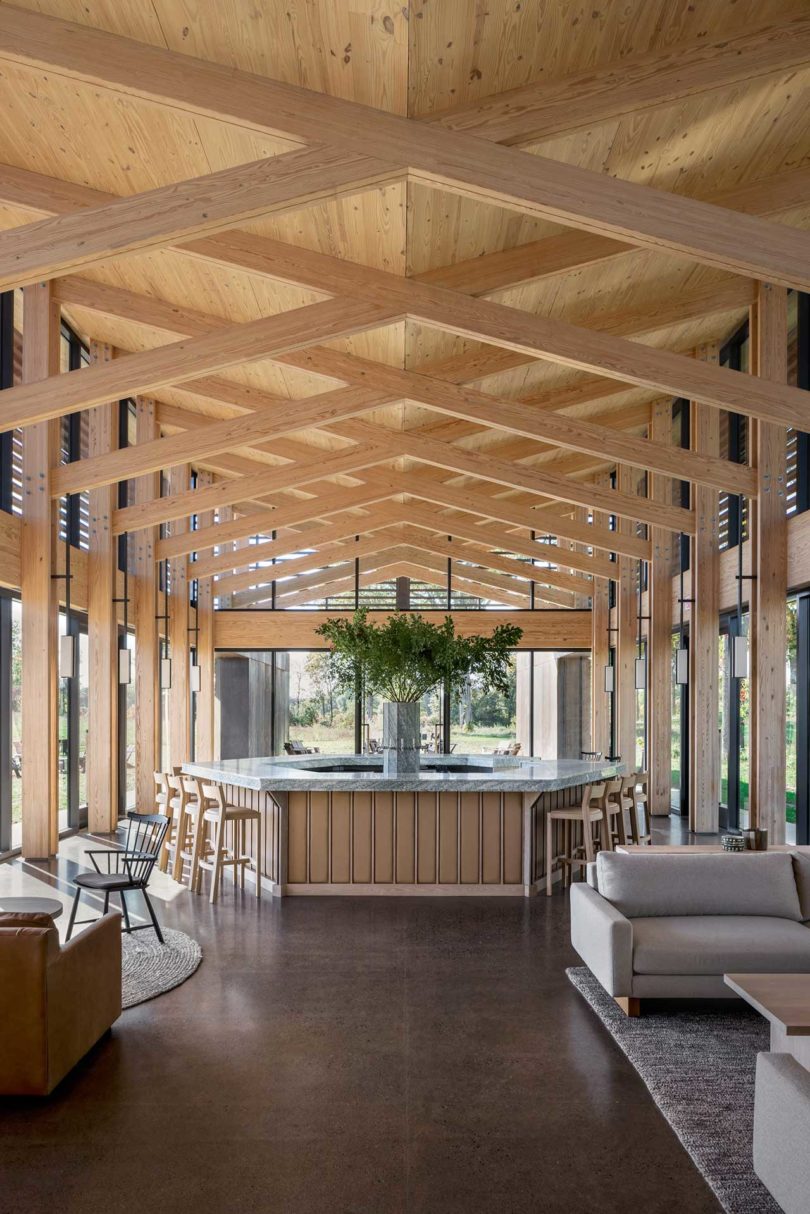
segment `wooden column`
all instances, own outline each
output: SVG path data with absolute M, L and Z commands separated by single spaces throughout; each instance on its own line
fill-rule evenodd
M 200 689 L 196 694 L 195 717 L 196 728 L 195 747 L 195 758 L 202 761 L 215 759 L 215 670 L 214 647 L 213 584 L 212 578 L 204 578 L 197 585 L 197 633 L 196 637 L 197 663 L 200 669 Z M 205 512 L 199 516 L 198 526 L 201 530 L 214 524 L 214 512 Z M 214 477 L 210 472 L 200 471 L 196 480 L 199 486 L 214 484 Z M 213 548 L 197 554 L 206 557 L 213 555 Z
M 170 561 L 169 630 L 169 647 L 172 666 L 172 682 L 169 694 L 169 737 L 168 762 L 172 767 L 189 761 L 192 753 L 191 738 L 191 713 L 189 671 L 190 645 L 189 626 L 190 622 L 187 559 L 183 556 Z M 171 494 L 183 493 L 190 488 L 190 470 L 188 465 L 180 465 L 170 469 L 169 485 Z M 185 518 L 171 523 L 171 535 L 183 534 L 188 530 L 189 520 Z
M 636 720 L 635 660 L 637 649 L 637 603 L 636 590 L 637 562 L 627 557 L 620 557 L 618 561 L 616 654 L 616 693 L 614 701 L 617 713 L 616 750 L 630 771 L 635 770 Z M 635 493 L 635 480 L 633 471 L 628 465 L 619 465 L 617 471 L 617 488 L 621 493 Z M 629 519 L 617 519 L 617 531 L 627 536 L 633 532 L 634 524 Z
M 135 728 L 136 806 L 139 812 L 151 812 L 154 808 L 154 793 L 153 772 L 160 768 L 160 714 L 159 669 L 160 652 L 157 613 L 157 568 L 155 562 L 156 528 L 145 528 L 131 534 L 129 544 L 133 610 L 135 626 L 135 672 L 136 722 Z M 136 398 L 136 443 L 147 442 L 159 436 L 154 400 L 146 398 Z M 160 496 L 160 474 L 156 472 L 136 479 L 134 486 L 134 503 L 151 502 Z
M 118 817 L 118 650 L 116 589 L 117 581 L 117 543 L 112 531 L 112 515 L 117 503 L 117 483 L 90 490 L 89 496 L 88 613 L 89 675 L 88 730 L 86 757 L 87 767 L 88 821 L 90 831 L 110 832 L 115 829 Z M 117 402 L 94 407 L 88 411 L 88 457 L 106 455 L 118 447 L 119 406 Z M 111 347 L 105 343 L 90 342 L 91 363 L 108 363 L 114 357 Z
M 58 846 L 58 785 L 57 762 L 58 700 L 57 696 L 58 642 L 57 636 L 58 602 L 55 574 L 55 549 L 58 533 L 58 512 L 50 491 L 51 472 L 60 458 L 59 421 L 47 421 L 26 427 L 23 432 L 23 510 L 20 569 L 22 608 L 22 854 L 27 858 L 46 858 L 55 854 Z M 60 310 L 48 282 L 24 288 L 24 330 L 21 373 L 25 383 L 41 380 L 60 372 Z
M 690 648 L 689 693 L 690 715 L 690 828 L 696 832 L 717 832 L 719 825 L 720 776 L 719 701 L 719 527 L 718 523 L 719 497 L 717 490 L 695 484 L 692 488 L 696 518 L 696 535 L 692 542 L 691 572 Z M 691 402 L 691 446 L 696 452 L 714 456 L 719 455 L 719 413 L 716 409 Z M 713 345 L 700 348 L 697 356 L 706 361 L 718 363 L 718 348 Z
M 751 422 L 751 456 L 758 473 L 758 500 L 750 502 L 750 533 L 753 543 L 751 568 L 756 578 L 749 584 L 749 624 L 751 635 L 750 693 L 752 722 L 750 759 L 751 781 L 750 798 L 751 824 L 768 828 L 770 843 L 785 842 L 786 764 L 786 684 L 785 680 L 787 565 L 786 472 L 786 429 L 773 423 Z M 757 300 L 752 312 L 751 338 L 752 370 L 761 377 L 779 383 L 787 383 L 787 296 L 784 288 L 760 283 Z
M 671 531 L 653 526 L 651 530 L 652 557 L 648 581 L 648 661 L 647 684 L 650 812 L 654 815 L 668 815 L 671 809 L 672 641 L 672 579 L 674 572 L 675 537 Z M 660 444 L 670 444 L 672 436 L 672 404 L 667 400 L 653 403 L 649 438 Z M 672 503 L 673 486 L 671 478 L 650 473 L 650 497 L 655 501 Z

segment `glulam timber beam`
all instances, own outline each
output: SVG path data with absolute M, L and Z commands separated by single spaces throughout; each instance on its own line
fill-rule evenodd
M 156 102 L 260 131 L 318 145 L 314 150 L 289 153 L 287 158 L 322 153 L 323 144 L 344 154 L 355 182 L 364 175 L 363 161 L 378 157 L 386 166 L 394 150 L 399 163 L 407 165 L 411 179 L 656 250 L 670 250 L 737 273 L 802 290 L 810 287 L 810 235 L 598 173 L 534 156 L 460 132 L 420 122 L 90 28 L 3 5 L 0 9 L 0 45 L 4 59 L 111 88 Z M 324 191 L 325 172 L 316 172 L 307 189 Z M 106 216 L 98 215 L 89 227 L 107 228 Z M 373 160 L 365 172 L 381 172 Z M 40 265 L 37 275 L 48 272 L 48 265 Z M 303 174 L 291 174 L 293 187 Z
M 784 74 L 810 61 L 810 20 L 799 17 L 719 40 L 692 41 L 630 57 L 587 72 L 568 74 L 559 81 L 534 83 L 435 113 L 428 119 L 446 129 L 463 132 L 516 148 L 701 95 L 775 74 Z
M 59 428 L 55 422 L 45 421 L 28 428 L 23 437 L 23 477 L 20 582 L 22 605 L 22 645 L 25 658 L 22 667 L 22 743 L 24 767 L 21 810 L 22 854 L 27 860 L 54 857 L 58 846 L 57 710 L 58 630 L 55 547 L 58 533 L 57 514 L 50 492 L 49 480 L 61 448 Z M 60 310 L 48 282 L 26 287 L 23 296 L 24 337 L 22 349 L 22 377 L 25 385 L 45 381 L 60 371 Z
M 494 426 L 519 436 L 592 454 L 658 469 L 685 479 L 705 478 L 729 492 L 753 492 L 753 475 L 748 468 L 727 460 L 705 461 L 671 448 L 662 450 L 649 440 L 617 436 L 613 428 L 579 420 L 574 426 L 567 420 L 538 413 L 537 408 L 443 381 L 439 376 L 400 370 L 340 352 L 320 348 L 303 355 L 282 356 L 283 361 L 356 384 L 380 387 L 382 405 L 386 394 L 408 394 L 411 399 L 466 421 Z M 127 319 L 135 309 L 142 319 L 156 311 L 169 332 L 192 335 L 221 329 L 226 322 L 200 314 L 177 318 L 178 308 L 116 288 L 70 278 L 60 297 L 65 303 L 71 300 Z M 738 280 L 689 295 L 666 312 L 667 324 L 700 315 L 704 308 L 746 307 L 752 300 L 753 287 Z M 639 333 L 651 324 L 648 310 L 595 315 L 595 328 L 616 333 Z M 228 440 L 232 433 L 224 423 L 218 431 L 205 431 L 189 442 L 187 458 L 202 458 L 228 448 L 217 445 Z M 88 487 L 80 482 L 97 473 L 86 461 L 57 474 L 60 485 L 72 477 L 76 487 Z M 138 453 L 138 460 L 158 459 L 157 467 L 167 465 L 175 455 L 169 446 L 164 453 L 158 447 Z M 313 424 L 319 424 L 318 402 L 329 403 L 330 394 L 325 393 L 306 402 L 304 409 L 312 408 Z M 263 440 L 261 423 L 254 419 L 242 445 Z M 254 392 L 251 404 L 258 409 L 263 397 Z M 281 412 L 280 402 L 268 400 L 268 405 Z M 103 465 L 98 465 L 98 474 L 108 474 Z M 219 389 L 226 396 L 230 387 L 226 384 Z M 283 412 L 277 433 L 283 433 Z M 182 439 L 174 443 L 182 451 Z M 349 404 L 345 415 L 352 416 Z
M 171 685 L 168 692 L 168 763 L 170 768 L 189 761 L 192 755 L 191 721 L 189 585 L 185 560 L 176 559 L 169 562 L 168 612 L 170 617 L 166 622 L 171 670 Z M 190 472 L 188 465 L 180 465 L 169 470 L 168 477 L 169 494 L 181 496 L 188 491 Z M 189 520 L 183 515 L 172 521 L 172 533 L 177 534 L 189 529 Z
M 749 516 L 756 574 L 749 598 L 749 620 L 753 658 L 750 662 L 751 709 L 754 720 L 752 735 L 750 823 L 766 828 L 771 842 L 784 843 L 786 828 L 786 693 L 785 670 L 786 636 L 786 599 L 788 587 L 786 452 L 785 428 L 760 422 L 752 430 L 752 453 L 759 481 L 757 497 Z M 762 283 L 752 312 L 753 360 L 755 373 L 777 382 L 786 382 L 788 373 L 787 297 L 784 289 Z
M 6 390 L 0 409 L 0 427 L 26 426 L 129 395 L 148 394 L 169 385 L 195 379 L 203 372 L 211 372 L 323 341 L 326 336 L 348 336 L 401 317 L 402 313 L 362 300 L 332 299 L 225 329 L 220 333 L 181 341 L 80 370 L 37 383 L 23 384 Z

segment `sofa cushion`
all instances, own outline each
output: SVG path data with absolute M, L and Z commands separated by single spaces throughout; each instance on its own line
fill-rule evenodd
M 775 917 L 800 921 L 802 917 L 791 858 L 789 853 L 712 854 L 704 855 L 694 854 L 698 849 L 683 848 L 683 853 L 655 855 L 654 847 L 649 854 L 628 855 L 624 853 L 600 852 L 597 858 L 597 879 L 600 893 L 628 918 L 674 915 L 746 915 Z
M 633 969 L 635 973 L 655 975 L 718 975 L 727 972 L 810 972 L 810 930 L 799 922 L 771 917 L 709 915 L 705 916 L 687 916 L 647 917 L 633 921 Z
M 801 847 L 791 854 L 795 879 L 799 896 L 801 918 L 805 921 L 810 920 L 810 847 Z

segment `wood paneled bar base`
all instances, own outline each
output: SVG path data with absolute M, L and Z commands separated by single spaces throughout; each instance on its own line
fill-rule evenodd
M 548 810 L 580 803 L 583 786 L 619 773 L 622 765 L 574 761 L 496 760 L 491 756 L 429 756 L 430 767 L 413 776 L 383 777 L 381 761 L 371 756 L 310 756 L 288 759 L 257 759 L 185 764 L 187 773 L 224 783 L 229 801 L 261 810 L 264 816 L 264 853 L 260 867 L 268 889 L 277 895 L 493 896 L 530 896 L 544 888 L 545 815 Z

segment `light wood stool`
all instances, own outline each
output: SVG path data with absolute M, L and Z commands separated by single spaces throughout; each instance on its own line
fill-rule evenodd
M 603 845 L 606 850 L 613 850 L 617 844 L 623 845 L 627 843 L 627 836 L 624 817 L 624 807 L 622 801 L 622 793 L 624 778 L 620 777 L 606 781 L 600 800 L 600 809 L 603 819 Z
M 262 824 L 260 811 L 227 803 L 222 785 L 200 783 L 202 812 L 198 819 L 191 887 L 200 893 L 203 871 L 211 871 L 210 903 L 215 903 L 218 898 L 224 869 L 231 866 L 235 884 L 244 890 L 246 868 L 252 864 L 254 868 L 257 898 L 261 897 Z M 255 845 L 254 860 L 247 849 L 248 823 L 250 827 L 251 840 Z M 231 839 L 229 847 L 227 836 L 230 830 Z
M 172 876 L 181 884 L 184 880 L 184 869 L 188 866 L 189 888 L 194 888 L 195 860 L 197 854 L 199 829 L 202 807 L 202 798 L 200 781 L 196 778 L 183 775 L 177 777 L 180 790 L 180 801 L 173 858 Z
M 602 785 L 584 786 L 581 805 L 549 810 L 546 815 L 546 846 L 545 865 L 546 895 L 552 896 L 552 878 L 555 867 L 562 869 L 563 888 L 568 888 L 573 878 L 574 867 L 583 868 L 593 860 L 599 844 L 594 840 L 594 826 L 599 825 L 600 841 L 604 841 L 604 820 L 601 805 Z M 561 852 L 554 853 L 555 823 L 562 824 L 563 848 Z M 582 831 L 582 842 L 575 842 L 575 833 L 581 825 Z
M 633 842 L 651 845 L 651 819 L 649 797 L 649 776 L 647 772 L 637 772 L 633 778 L 633 787 L 632 791 L 634 826 L 635 833 Z
M 181 799 L 181 791 L 175 771 L 167 772 L 153 772 L 156 791 L 155 798 L 155 812 L 163 814 L 169 818 L 170 824 L 165 836 L 158 861 L 158 869 L 164 873 L 169 870 L 175 851 Z

